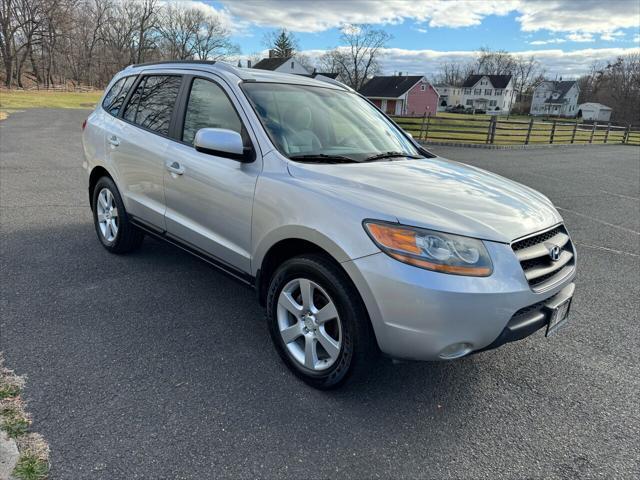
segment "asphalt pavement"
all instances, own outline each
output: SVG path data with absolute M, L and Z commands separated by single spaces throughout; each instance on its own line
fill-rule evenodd
M 449 158 L 477 165 L 541 190 L 558 205 L 579 251 L 577 287 L 569 326 L 548 340 L 542 333 L 495 350 L 450 363 L 380 363 L 370 383 L 324 393 L 305 386 L 286 370 L 270 343 L 262 312 L 252 291 L 172 246 L 148 238 L 138 252 L 124 256 L 112 256 L 99 245 L 91 221 L 80 147 L 81 124 L 88 112 L 75 110 L 27 110 L 0 122 L 0 252 L 1 290 L 0 345 L 9 366 L 28 377 L 26 396 L 36 429 L 51 443 L 51 479 L 362 478 L 635 478 L 639 477 L 640 395 L 639 261 L 640 257 L 640 148 L 624 146 L 557 147 L 525 150 L 493 150 L 438 147 L 432 150 Z

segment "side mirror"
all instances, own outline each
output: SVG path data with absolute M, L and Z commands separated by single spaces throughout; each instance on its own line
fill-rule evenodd
M 247 162 L 251 161 L 250 157 L 246 154 L 241 135 L 234 131 L 226 129 L 212 128 L 204 128 L 197 131 L 194 141 L 194 147 L 199 152 L 232 159 L 242 162 Z

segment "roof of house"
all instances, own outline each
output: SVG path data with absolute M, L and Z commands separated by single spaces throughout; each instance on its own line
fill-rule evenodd
M 612 110 L 612 108 L 607 106 L 603 104 L 592 102 L 586 102 L 579 105 L 579 108 L 582 109 L 586 107 L 591 108 L 595 108 L 607 110 Z
M 373 97 L 396 98 L 404 94 L 423 78 L 423 76 L 376 76 L 369 80 L 359 91 L 360 94 L 367 97 Z
M 548 81 L 543 83 L 547 84 L 551 84 L 552 88 L 550 96 L 545 101 L 545 103 L 563 103 L 566 101 L 565 96 L 569 91 L 576 83 L 575 79 L 570 81 Z M 557 94 L 557 98 L 553 98 L 554 94 Z
M 491 83 L 494 88 L 506 88 L 510 81 L 513 75 L 491 75 L 473 74 L 469 75 L 462 86 L 467 88 L 472 87 L 478 83 L 482 77 L 488 77 Z
M 283 57 L 285 58 L 264 58 L 255 64 L 253 68 L 257 69 L 266 70 L 271 70 L 271 71 L 275 70 L 282 65 L 292 58 Z

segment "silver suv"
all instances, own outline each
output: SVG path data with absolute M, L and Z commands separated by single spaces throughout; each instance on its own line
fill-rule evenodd
M 98 239 L 110 253 L 127 253 L 139 247 L 147 234 L 181 247 L 254 288 L 266 311 L 268 329 L 279 354 L 294 373 L 316 388 L 331 388 L 367 371 L 381 352 L 393 358 L 421 360 L 454 359 L 520 339 L 544 327 L 548 336 L 566 322 L 574 287 L 576 253 L 560 216 L 546 196 L 502 177 L 432 155 L 367 100 L 339 82 L 228 66 L 213 62 L 174 62 L 130 66 L 115 76 L 100 103 L 84 124 L 83 142 L 91 205 Z

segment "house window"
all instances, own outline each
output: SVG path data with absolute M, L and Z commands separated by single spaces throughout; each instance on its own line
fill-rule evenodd
M 495 100 L 490 100 L 489 105 L 489 106 L 493 107 L 497 105 L 497 101 Z
M 425 91 L 426 90 L 426 86 L 425 84 L 421 84 L 420 89 L 421 91 Z
M 472 99 L 468 99 L 466 102 L 467 107 L 468 106 L 472 106 L 473 105 L 473 101 Z
M 486 95 L 490 96 L 492 93 L 492 89 L 485 89 L 485 95 Z
M 465 88 L 464 90 L 464 94 L 471 94 L 471 89 L 469 88 Z
M 294 66 L 295 64 L 292 60 L 291 65 L 291 69 L 294 69 Z
M 498 96 L 503 94 L 503 93 L 502 89 L 496 89 L 495 91 L 495 95 L 497 95 Z
M 478 88 L 476 89 L 474 89 L 474 95 L 480 95 L 482 91 L 482 89 Z

